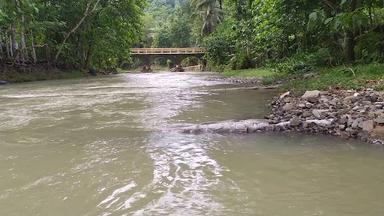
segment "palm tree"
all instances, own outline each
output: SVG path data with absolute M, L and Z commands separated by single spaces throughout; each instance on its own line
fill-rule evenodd
M 196 7 L 200 14 L 203 20 L 203 24 L 201 30 L 201 34 L 204 35 L 208 35 L 213 32 L 216 26 L 222 21 L 223 13 L 221 7 L 221 1 L 217 2 L 217 0 L 193 0 L 192 2 Z

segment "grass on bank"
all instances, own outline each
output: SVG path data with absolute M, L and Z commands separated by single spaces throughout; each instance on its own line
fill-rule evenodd
M 372 88 L 376 90 L 384 90 L 384 64 L 368 64 L 366 65 L 346 66 L 342 66 L 330 68 L 324 68 L 318 69 L 313 72 L 309 72 L 313 74 L 304 79 L 305 75 L 288 75 L 288 81 L 284 84 L 283 89 L 290 90 L 296 92 L 303 92 L 307 90 L 326 90 L 330 88 L 343 89 L 351 89 L 358 90 L 364 88 Z
M 372 63 L 372 64 L 349 66 L 343 66 L 322 68 L 318 68 L 304 74 L 300 73 L 296 73 L 290 74 L 282 72 L 277 72 L 271 68 L 263 68 L 239 70 L 230 70 L 222 72 L 222 75 L 228 77 L 254 77 L 263 79 L 263 84 L 267 85 L 272 84 L 279 80 L 283 81 L 282 90 L 288 90 L 299 93 L 309 90 L 326 90 L 330 88 L 343 89 L 354 89 L 356 90 L 364 88 L 372 88 L 376 90 L 384 90 L 384 64 Z
M 282 73 L 277 73 L 275 69 L 269 68 L 255 68 L 253 69 L 230 70 L 225 70 L 225 71 L 221 73 L 224 77 L 236 77 L 253 78 L 257 78 L 261 79 L 263 84 L 266 85 L 271 85 L 276 84 L 276 82 L 283 79 L 286 75 Z
M 223 72 L 222 73 L 223 76 L 228 77 L 249 77 L 264 78 L 273 76 L 276 74 L 272 69 L 268 68 L 256 68 L 254 69 L 235 70 L 227 70 Z

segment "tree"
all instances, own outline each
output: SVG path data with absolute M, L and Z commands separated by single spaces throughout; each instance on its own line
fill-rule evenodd
M 219 63 L 238 67 L 245 67 L 281 61 L 288 58 L 295 58 L 302 55 L 304 59 L 312 58 L 311 62 L 321 62 L 331 64 L 337 64 L 361 62 L 384 61 L 384 2 L 379 0 L 324 0 L 320 1 L 304 0 L 300 1 L 280 0 L 253 0 L 247 1 L 237 0 L 235 1 L 225 1 L 225 13 L 224 20 L 229 20 L 233 23 L 230 28 L 234 32 L 234 36 L 225 39 L 234 48 L 231 54 L 233 58 Z M 206 38 L 207 54 L 214 64 L 218 63 L 215 59 L 219 59 L 219 53 L 211 49 L 222 45 L 221 41 L 216 39 L 224 36 L 228 32 L 219 27 L 229 22 L 224 21 L 216 30 Z M 328 61 L 320 60 L 327 57 Z M 206 0 L 202 2 L 215 2 Z
M 223 16 L 222 6 L 221 0 L 219 4 L 216 0 L 195 0 L 194 3 L 203 21 L 201 29 L 201 34 L 204 36 L 208 35 L 213 32 L 215 28 L 222 20 Z
M 193 33 L 193 24 L 194 22 L 192 17 L 190 5 L 186 3 L 181 5 L 174 8 L 169 6 L 164 6 L 158 7 L 150 6 L 150 11 L 146 13 L 145 20 L 147 20 L 145 30 L 146 34 L 142 38 L 142 42 L 141 46 L 162 47 L 188 47 L 192 45 L 196 39 Z M 149 41 L 153 42 L 150 44 L 145 44 Z

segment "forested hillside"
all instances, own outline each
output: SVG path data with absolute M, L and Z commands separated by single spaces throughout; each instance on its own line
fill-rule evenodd
M 15 65 L 26 65 L 44 63 L 57 66 L 75 68 L 87 68 L 91 66 L 102 68 L 116 66 L 119 61 L 128 57 L 130 47 L 140 39 L 141 17 L 145 4 L 145 0 L 125 0 L 121 1 L 99 0 L 67 0 L 63 1 L 49 0 L 0 0 L 0 62 Z
M 188 0 L 149 0 L 147 8 L 145 9 L 144 24 L 144 30 L 140 46 L 145 47 L 187 47 L 196 45 L 199 37 L 199 32 L 196 31 L 196 21 L 193 8 Z
M 76 0 L 57 1 L 27 0 L 1 0 L 0 5 L 0 62 L 14 65 L 26 65 L 42 63 L 61 67 L 80 68 L 100 68 L 117 67 L 126 62 L 130 62 L 129 47 L 189 47 L 198 46 L 205 47 L 207 52 L 205 58 L 213 69 L 239 69 L 271 66 L 289 72 L 307 69 L 314 66 L 334 66 L 355 63 L 363 64 L 374 62 L 384 62 L 384 0 L 303 0 L 299 1 L 279 0 L 253 0 L 249 1 L 229 0 L 123 0 L 116 1 L 106 0 Z

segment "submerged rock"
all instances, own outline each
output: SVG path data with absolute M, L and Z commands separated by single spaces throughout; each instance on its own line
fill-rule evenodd
M 182 127 L 182 132 L 185 133 L 221 133 L 219 134 L 226 133 L 247 133 L 259 131 L 264 131 L 269 129 L 271 125 L 264 120 L 256 119 L 249 119 L 251 120 L 233 121 L 226 121 L 214 123 L 208 123 L 196 125 L 191 125 Z
M 326 127 L 331 126 L 334 120 L 332 119 L 324 119 L 322 120 L 309 120 L 305 121 L 308 123 L 312 123 L 319 126 L 324 127 Z

